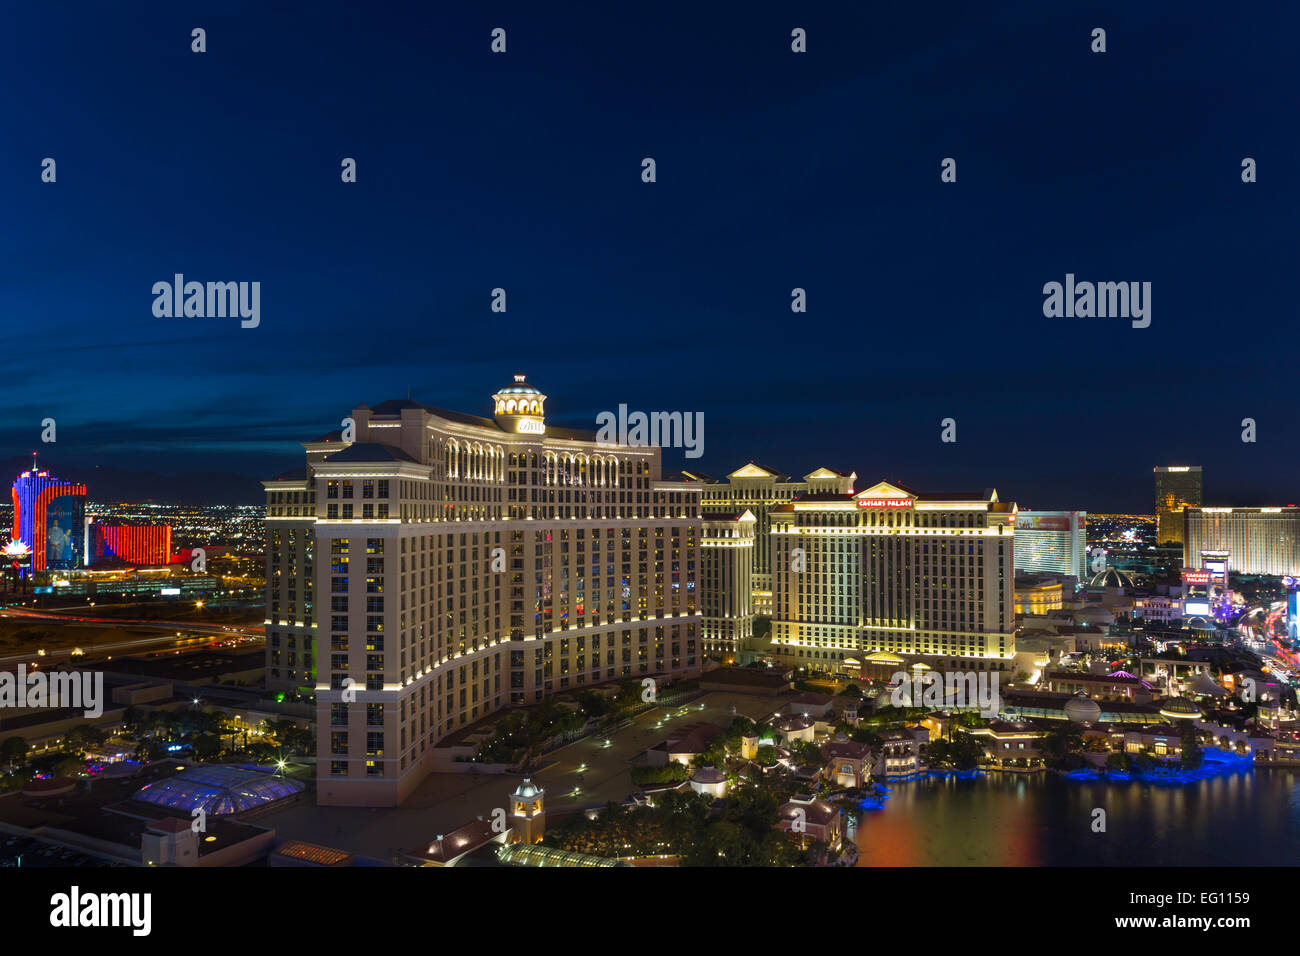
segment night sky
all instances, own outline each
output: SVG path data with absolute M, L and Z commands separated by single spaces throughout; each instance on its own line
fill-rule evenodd
M 703 412 L 706 454 L 688 467 L 720 476 L 751 459 L 800 476 L 819 464 L 941 492 L 995 487 L 1023 507 L 1151 511 L 1153 464 L 1204 465 L 1207 503 L 1282 504 L 1299 500 L 1292 351 L 1297 250 L 1296 5 L 1079 3 L 949 4 L 497 4 L 167 3 L 23 5 L 9 11 L 4 33 L 2 289 L 6 345 L 0 459 L 39 448 L 40 419 L 57 419 L 58 444 L 41 448 L 47 461 L 176 472 L 212 469 L 268 478 L 301 462 L 299 443 L 334 428 L 354 404 L 401 397 L 488 416 L 490 394 L 520 369 L 548 395 L 549 421 L 593 429 L 596 413 L 617 408 Z M 1070 272 L 1080 280 L 1152 282 L 1152 325 L 1139 330 L 1122 318 L 1044 318 L 1042 286 Z M 248 330 L 231 318 L 155 318 L 151 286 L 179 272 L 191 280 L 261 282 L 261 326 Z M 491 29 L 507 29 L 507 54 L 490 53 Z M 506 288 L 508 313 L 489 311 L 492 288 Z M 940 183 L 942 158 L 957 159 L 958 182 Z M 940 443 L 942 418 L 957 419 L 957 443 Z M 808 53 L 791 53 L 792 28 L 807 29 Z M 808 313 L 791 313 L 792 288 L 807 289 Z M 1241 182 L 1242 158 L 1258 160 L 1258 183 Z M 357 159 L 357 183 L 340 182 L 342 158 Z M 1106 28 L 1107 53 L 1090 52 L 1092 28 Z M 194 26 L 207 29 L 207 53 L 190 52 Z M 57 160 L 57 183 L 41 183 L 42 158 Z M 1240 441 L 1244 417 L 1257 420 L 1258 443 Z M 657 160 L 657 183 L 641 182 L 642 158 Z

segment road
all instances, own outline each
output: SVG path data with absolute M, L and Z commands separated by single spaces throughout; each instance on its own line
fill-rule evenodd
M 144 637 L 108 643 L 95 643 L 92 648 L 96 656 L 106 653 L 140 651 L 150 648 L 191 650 L 232 641 L 247 644 L 255 643 L 263 637 L 264 627 L 257 625 L 224 625 L 164 620 L 139 620 L 84 616 L 42 611 L 9 608 L 0 612 L 0 618 L 12 618 L 98 624 L 168 632 L 168 637 Z M 73 652 L 83 649 L 76 645 L 57 648 L 43 648 L 44 653 L 37 658 L 44 662 L 73 658 Z M 0 664 L 31 662 L 35 652 L 29 650 L 0 657 Z M 178 637 L 183 633 L 191 636 Z

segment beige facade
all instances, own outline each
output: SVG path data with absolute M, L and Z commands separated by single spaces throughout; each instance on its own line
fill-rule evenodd
M 1202 568 L 1202 552 L 1228 552 L 1229 572 L 1237 574 L 1300 575 L 1300 508 L 1291 505 L 1284 507 L 1223 508 L 1185 508 L 1184 513 L 1184 567 Z
M 800 480 L 795 480 L 776 470 L 752 462 L 727 475 L 725 482 L 690 472 L 683 473 L 689 478 L 704 485 L 701 505 L 705 515 L 738 513 L 748 509 L 755 517 L 755 538 L 756 542 L 753 577 L 753 614 L 770 616 L 772 609 L 770 550 L 770 513 L 776 507 L 807 493 L 848 493 L 856 479 L 856 474 L 844 474 L 825 467 L 818 468 Z
M 268 541 L 268 575 L 268 680 L 300 682 L 305 671 L 289 669 L 287 640 L 313 637 L 318 739 L 318 803 L 347 805 L 393 805 L 405 798 L 431 769 L 432 750 L 441 739 L 503 708 L 535 703 L 545 696 L 610 680 L 697 673 L 700 662 L 701 618 L 697 590 L 702 532 L 698 485 L 662 480 L 659 448 L 599 444 L 592 433 L 546 426 L 543 395 L 520 377 L 493 395 L 495 417 L 480 418 L 401 399 L 351 411 L 352 440 L 308 444 L 308 477 L 298 488 L 268 481 Z M 306 509 L 306 514 L 273 514 L 280 507 Z M 299 502 L 276 500 L 285 491 Z M 291 580 L 296 605 L 289 610 Z
M 787 664 L 831 673 L 878 659 L 909 665 L 922 663 L 937 670 L 1007 670 L 1015 656 L 1013 566 L 1016 505 L 999 501 L 995 490 L 969 495 L 928 495 L 883 481 L 861 492 L 810 494 L 775 509 L 772 514 L 771 561 L 773 586 L 772 649 Z
M 743 643 L 753 637 L 753 597 L 752 584 L 755 550 L 755 515 L 747 510 L 741 513 L 705 515 L 703 522 L 701 602 L 704 655 L 732 664 Z

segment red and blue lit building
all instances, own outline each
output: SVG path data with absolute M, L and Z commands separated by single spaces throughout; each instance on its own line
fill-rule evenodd
M 24 543 L 31 551 L 31 570 L 70 569 L 84 566 L 84 518 L 87 489 L 85 485 L 63 481 L 34 466 L 31 470 L 20 473 L 12 486 L 13 518 L 12 539 Z
M 92 523 L 90 536 L 93 542 L 89 552 L 91 564 L 104 559 L 114 558 L 127 563 L 141 565 L 165 565 L 171 561 L 171 525 L 104 525 Z

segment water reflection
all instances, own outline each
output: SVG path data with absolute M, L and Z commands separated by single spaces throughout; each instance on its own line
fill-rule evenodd
M 995 774 L 969 779 L 934 777 L 892 784 L 881 809 L 866 811 L 855 835 L 860 866 L 1217 865 L 1292 865 L 1300 855 L 1300 772 L 1290 769 L 1261 769 L 1174 786 L 1135 781 L 1075 781 L 1048 774 L 1029 776 Z M 1106 810 L 1106 832 L 1093 832 L 1095 808 Z

